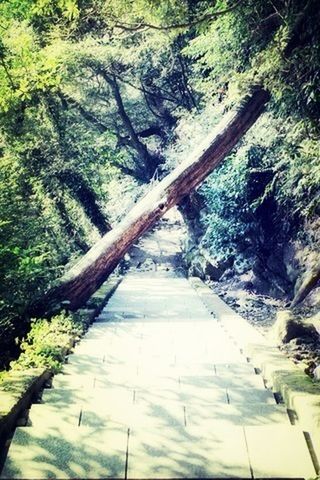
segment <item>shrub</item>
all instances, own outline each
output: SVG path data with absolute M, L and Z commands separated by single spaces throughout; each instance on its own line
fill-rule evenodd
M 46 367 L 50 369 L 55 373 L 61 370 L 62 364 L 73 339 L 82 335 L 84 331 L 84 327 L 81 323 L 65 313 L 61 313 L 50 320 L 45 319 L 33 320 L 31 329 L 26 338 L 21 344 L 21 348 L 22 352 L 18 359 L 10 364 L 11 368 L 15 370 L 19 370 L 38 367 Z

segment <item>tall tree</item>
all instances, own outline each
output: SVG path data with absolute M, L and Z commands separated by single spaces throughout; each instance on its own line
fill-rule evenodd
M 206 177 L 227 155 L 262 113 L 270 95 L 265 90 L 257 90 L 242 106 L 240 110 L 229 115 L 221 124 L 213 138 L 207 139 L 206 145 L 198 152 L 181 164 L 144 197 L 122 221 L 87 253 L 61 280 L 59 285 L 48 294 L 44 301 L 46 307 L 50 304 L 64 300 L 68 300 L 72 309 L 78 308 L 103 282 L 107 275 L 111 273 L 125 253 L 139 237 L 159 219 L 166 211 L 179 202 L 199 185 Z M 36 311 L 39 306 L 35 306 Z

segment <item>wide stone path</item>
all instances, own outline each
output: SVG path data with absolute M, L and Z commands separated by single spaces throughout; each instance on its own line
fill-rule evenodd
M 271 391 L 265 388 L 263 381 L 214 317 L 206 309 L 196 292 L 186 279 L 169 272 L 160 270 L 127 275 L 107 305 L 69 359 L 62 374 L 54 376 L 53 388 L 45 389 L 42 403 L 31 407 L 29 426 L 17 427 L 1 478 L 20 479 L 92 479 L 115 478 L 144 479 L 205 478 L 268 478 L 279 479 L 316 477 L 303 432 L 297 427 L 291 425 L 285 407 L 277 404 Z

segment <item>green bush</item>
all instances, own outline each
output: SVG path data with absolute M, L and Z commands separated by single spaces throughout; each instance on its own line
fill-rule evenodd
M 50 369 L 55 373 L 61 370 L 62 364 L 73 339 L 82 335 L 84 331 L 84 327 L 81 323 L 65 313 L 61 313 L 50 320 L 45 319 L 35 320 L 32 322 L 32 326 L 25 340 L 22 341 L 21 346 L 22 352 L 18 359 L 10 364 L 11 368 L 15 370 L 19 370 L 38 367 L 46 367 Z

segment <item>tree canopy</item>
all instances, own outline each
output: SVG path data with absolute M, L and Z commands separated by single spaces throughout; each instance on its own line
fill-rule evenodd
M 21 338 L 29 328 L 28 307 L 35 297 L 41 297 L 62 274 L 123 216 L 133 202 L 189 154 L 190 150 L 253 85 L 260 85 L 271 93 L 271 102 L 267 112 L 220 168 L 210 176 L 198 192 L 202 196 L 203 208 L 198 212 L 202 228 L 201 244 L 218 258 L 232 258 L 244 269 L 254 262 L 257 274 L 267 276 L 270 268 L 282 293 L 291 295 L 297 280 L 297 273 L 286 269 L 284 246 L 301 244 L 300 270 L 305 268 L 319 246 L 319 208 L 320 58 L 319 9 L 317 0 L 200 0 L 132 0 L 3 0 L 0 5 L 0 267 L 0 340 L 3 363 L 10 358 L 15 338 Z M 275 250 L 281 260 L 277 271 L 274 258 Z

